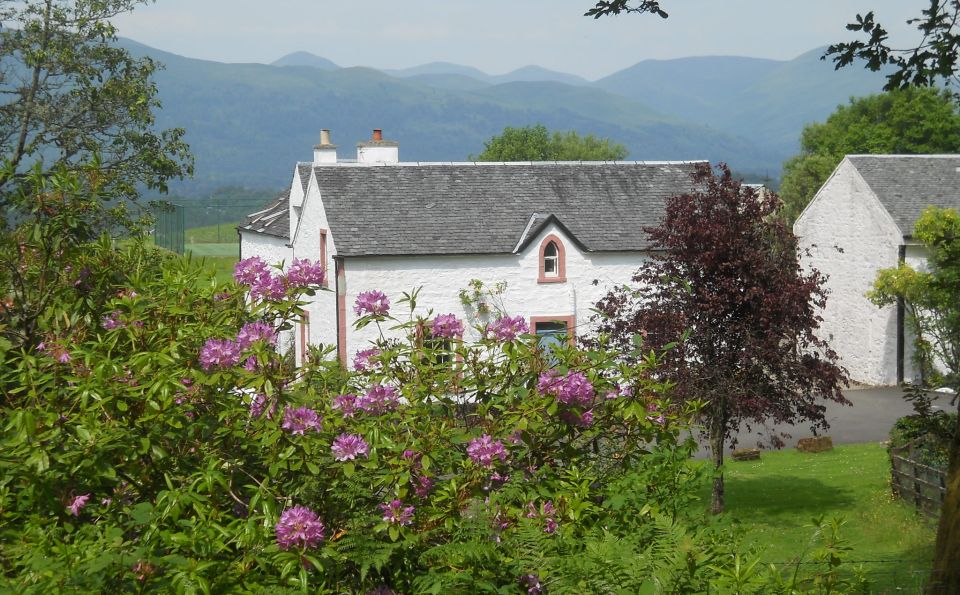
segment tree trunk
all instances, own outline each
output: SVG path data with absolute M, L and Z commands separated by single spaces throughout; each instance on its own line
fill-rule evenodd
M 927 589 L 927 593 L 944 594 L 960 594 L 960 415 L 958 415 L 951 447 L 945 499 L 941 511 L 934 556 L 933 569 Z
M 725 504 L 724 487 L 724 479 L 722 470 L 723 464 L 725 429 L 725 404 L 717 402 L 721 411 L 716 411 L 710 421 L 709 440 L 711 451 L 711 459 L 714 465 L 714 476 L 710 509 L 710 513 L 715 515 L 723 512 Z

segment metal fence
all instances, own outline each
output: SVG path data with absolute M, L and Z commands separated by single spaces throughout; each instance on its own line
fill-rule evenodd
M 156 217 L 154 240 L 157 245 L 180 254 L 184 254 L 184 223 L 185 219 L 184 206 L 177 204 L 158 200 L 154 205 Z
M 248 198 L 231 200 L 211 199 L 189 199 L 179 200 L 175 203 L 168 201 L 155 201 L 151 203 L 156 220 L 155 229 L 155 244 L 183 255 L 186 250 L 205 256 L 235 255 L 238 241 L 237 226 L 246 219 L 247 215 L 262 208 L 264 201 L 258 198 Z
M 914 460 L 911 451 L 912 445 L 905 445 L 890 450 L 893 493 L 903 499 L 912 502 L 917 509 L 934 518 L 939 515 L 946 492 L 946 472 Z

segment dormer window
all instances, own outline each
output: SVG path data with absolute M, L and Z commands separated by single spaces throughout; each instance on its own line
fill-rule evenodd
M 551 241 L 547 245 L 544 250 L 543 265 L 544 263 L 544 277 L 554 277 L 558 276 L 559 270 L 559 250 L 556 243 Z
M 539 273 L 538 282 L 543 283 L 566 282 L 565 255 L 564 245 L 556 235 L 550 235 L 544 239 L 540 246 L 539 263 Z

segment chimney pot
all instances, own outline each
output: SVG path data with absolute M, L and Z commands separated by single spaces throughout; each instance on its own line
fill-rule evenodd
M 321 129 L 320 134 L 320 145 L 327 145 L 331 144 L 330 133 L 329 129 Z
M 373 133 L 372 140 L 375 141 L 381 141 L 382 139 L 382 129 L 373 129 Z

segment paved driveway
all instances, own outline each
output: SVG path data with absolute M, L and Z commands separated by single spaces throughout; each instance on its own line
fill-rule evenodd
M 835 444 L 861 443 L 887 440 L 893 424 L 898 418 L 913 413 L 912 405 L 903 399 L 903 389 L 899 387 L 879 387 L 849 389 L 844 393 L 853 406 L 843 406 L 833 403 L 828 404 L 826 418 L 831 427 L 824 434 L 830 436 Z M 794 447 L 798 439 L 812 435 L 808 426 L 801 425 L 793 426 L 782 425 L 767 429 L 754 427 L 752 434 L 743 427 L 738 435 L 739 446 L 746 447 L 757 446 L 758 434 L 769 435 L 771 429 L 780 434 L 786 434 L 791 437 L 782 437 L 788 449 Z M 941 394 L 934 402 L 934 408 L 950 409 L 950 396 Z M 710 451 L 706 445 L 701 445 L 701 451 L 698 456 L 704 456 Z

